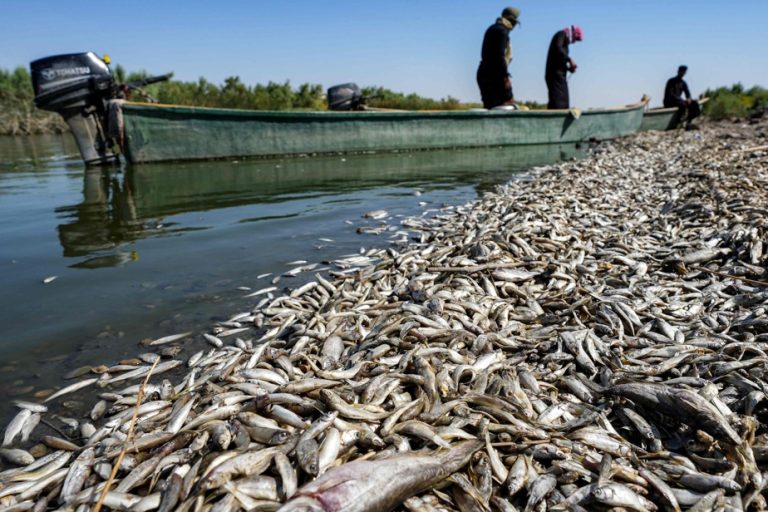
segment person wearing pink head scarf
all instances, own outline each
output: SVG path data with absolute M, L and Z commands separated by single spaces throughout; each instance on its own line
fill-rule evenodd
M 545 78 L 549 94 L 548 109 L 570 109 L 567 72 L 576 73 L 577 64 L 569 57 L 569 44 L 583 40 L 583 32 L 581 27 L 572 25 L 556 33 L 552 38 L 547 56 Z

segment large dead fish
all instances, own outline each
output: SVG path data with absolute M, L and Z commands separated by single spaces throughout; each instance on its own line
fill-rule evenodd
M 473 440 L 459 443 L 449 450 L 428 454 L 408 453 L 374 461 L 358 460 L 333 468 L 320 477 L 299 489 L 291 500 L 278 510 L 282 512 L 384 512 L 392 509 L 410 497 L 432 487 L 463 467 L 474 453 L 484 445 L 481 441 Z

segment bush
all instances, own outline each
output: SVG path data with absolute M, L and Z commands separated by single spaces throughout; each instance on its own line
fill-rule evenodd
M 704 106 L 704 114 L 714 119 L 741 118 L 747 117 L 754 110 L 759 109 L 768 108 L 768 90 L 758 86 L 746 90 L 742 84 L 738 83 L 729 88 L 725 87 L 721 87 L 713 90 L 707 90 L 704 94 L 710 98 L 709 102 Z
M 741 118 L 746 117 L 748 110 L 739 96 L 731 93 L 724 93 L 713 96 L 705 106 L 704 113 L 713 119 L 718 120 L 730 118 Z
M 381 87 L 365 87 L 363 90 L 363 95 L 368 98 L 367 105 L 372 107 L 381 108 L 387 108 L 405 110 L 454 110 L 466 108 L 466 105 L 461 103 L 456 99 L 449 96 L 448 98 L 437 100 L 421 97 L 414 93 L 408 94 L 400 93 Z

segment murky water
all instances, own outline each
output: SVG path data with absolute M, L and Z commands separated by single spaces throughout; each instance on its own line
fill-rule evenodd
M 460 204 L 509 179 L 523 176 L 526 169 L 584 153 L 573 146 L 547 146 L 294 159 L 147 165 L 124 169 L 84 170 L 73 142 L 67 137 L 0 138 L 0 347 L 4 355 L 0 364 L 0 387 L 8 396 L 32 398 L 38 391 L 60 385 L 63 374 L 83 365 L 111 364 L 140 352 L 139 341 L 185 330 L 203 331 L 215 321 L 252 308 L 256 300 L 244 298 L 243 286 L 256 289 L 269 285 L 269 278 L 256 279 L 263 273 L 278 275 L 290 269 L 285 263 L 293 260 L 326 261 L 367 248 L 387 245 L 389 233 L 376 236 L 356 233 L 360 226 L 377 226 L 377 221 L 361 217 L 367 211 L 385 209 L 391 216 L 389 224 L 398 224 L 397 216 L 427 215 L 444 204 Z M 7 419 L 10 408 L 6 399 L 0 406 L 0 420 Z M 282 280 L 278 286 L 297 286 L 302 277 Z M 189 342 L 191 349 L 202 343 L 198 337 Z

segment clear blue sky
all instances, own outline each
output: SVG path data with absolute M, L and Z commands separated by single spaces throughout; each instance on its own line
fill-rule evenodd
M 219 0 L 135 0 L 128 2 L 81 0 L 3 0 L 0 4 L 0 68 L 9 69 L 47 55 L 90 50 L 106 54 L 130 71 L 145 70 L 153 74 L 174 71 L 179 80 L 194 80 L 202 76 L 218 84 L 227 76 L 239 75 L 246 84 L 290 81 L 294 86 L 308 82 L 327 86 L 349 81 L 437 98 L 452 96 L 465 101 L 480 101 L 475 78 L 483 32 L 507 4 L 520 7 L 522 26 L 512 32 L 514 60 L 511 66 L 516 98 L 545 101 L 544 60 L 552 33 L 572 23 L 584 28 L 585 40 L 570 49 L 580 69 L 570 80 L 572 105 L 583 107 L 629 103 L 648 93 L 658 105 L 665 80 L 674 74 L 679 63 L 689 64 L 688 82 L 694 95 L 709 87 L 736 83 L 768 86 L 768 39 L 768 0 L 641 0 L 523 0 L 518 2 L 481 0 L 465 1 L 403 0 L 355 1 L 263 0 L 241 1 Z

